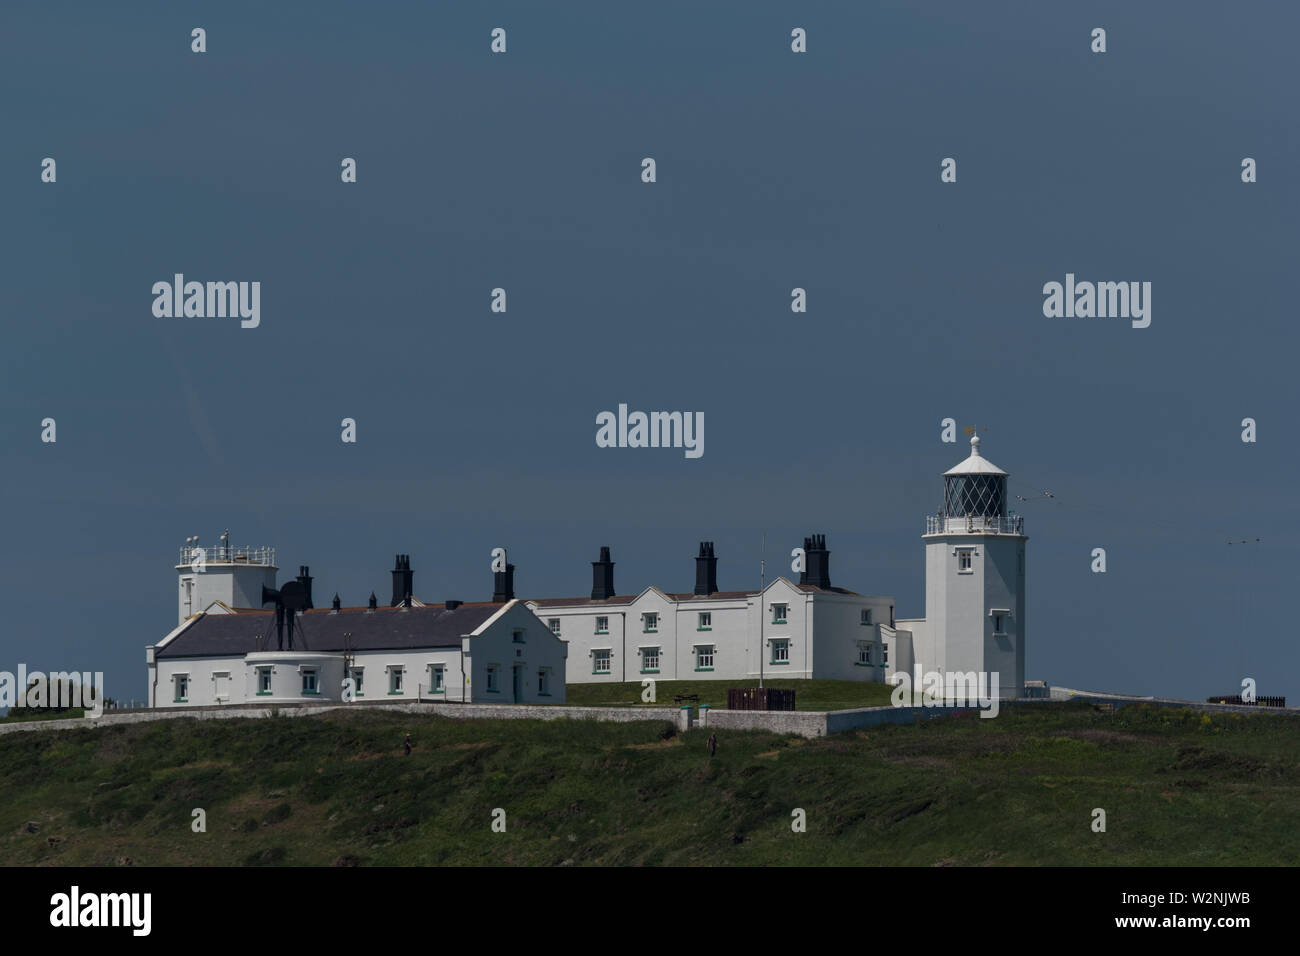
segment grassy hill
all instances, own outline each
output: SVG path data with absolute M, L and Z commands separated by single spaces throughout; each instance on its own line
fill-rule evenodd
M 312 717 L 203 721 L 187 718 L 90 730 L 23 732 L 0 737 L 0 862 L 7 864 L 263 865 L 554 864 L 1094 864 L 1291 865 L 1300 855 L 1300 718 L 1237 717 L 1138 706 L 1110 714 L 1078 702 L 1005 709 L 997 719 L 949 717 L 808 741 L 761 732 L 720 732 L 717 757 L 707 757 L 704 731 L 681 735 L 662 722 L 474 721 L 371 711 L 334 712 Z M 1107 810 L 1107 833 L 1090 830 L 1093 807 Z M 206 809 L 207 833 L 191 832 L 192 809 Z M 791 810 L 806 810 L 807 833 L 791 832 Z M 507 833 L 491 832 L 492 809 L 506 811 Z M 407 731 L 415 738 L 414 754 L 403 757 L 399 743 Z

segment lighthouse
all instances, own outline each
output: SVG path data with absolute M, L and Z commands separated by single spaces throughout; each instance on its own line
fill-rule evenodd
M 1021 696 L 1024 680 L 1025 644 L 1025 537 L 1022 516 L 1007 513 L 1007 473 L 982 456 L 978 434 L 971 438 L 970 456 L 945 473 L 943 507 L 937 514 L 928 516 L 924 539 L 926 551 L 926 615 L 922 627 L 913 627 L 915 662 L 927 671 L 998 673 L 998 696 L 1005 699 Z

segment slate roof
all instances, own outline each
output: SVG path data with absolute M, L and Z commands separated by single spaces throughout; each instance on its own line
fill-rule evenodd
M 337 612 L 327 609 L 313 609 L 298 615 L 293 649 L 317 652 L 343 652 L 345 631 L 350 633 L 349 645 L 353 651 L 418 649 L 459 647 L 462 637 L 473 632 L 505 605 L 498 603 L 465 604 L 451 611 L 442 606 L 404 608 L 344 608 Z M 238 656 L 260 650 L 277 650 L 274 611 L 256 611 L 248 613 L 203 615 L 155 654 L 158 659 L 195 657 Z M 269 638 L 259 647 L 259 640 L 268 634 Z

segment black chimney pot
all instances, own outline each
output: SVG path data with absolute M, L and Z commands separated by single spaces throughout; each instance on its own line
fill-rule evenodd
M 600 559 L 596 562 L 592 562 L 593 572 L 593 588 L 591 594 L 591 600 L 605 600 L 615 596 L 613 577 L 614 562 L 610 559 L 610 547 L 602 546 L 600 550 Z
M 312 601 L 312 576 L 309 575 L 309 566 L 300 566 L 300 571 L 297 580 L 304 588 L 306 600 L 304 607 L 308 609 L 314 608 Z
M 339 595 L 336 593 L 333 599 L 332 603 L 332 607 L 334 611 L 339 611 L 341 607 L 341 603 Z
M 696 558 L 696 582 L 694 591 L 695 595 L 709 595 L 717 592 L 717 560 L 715 555 L 713 542 L 700 542 L 699 554 Z
M 410 555 L 398 554 L 395 561 L 395 567 L 392 572 L 393 578 L 393 591 L 390 607 L 409 606 L 409 599 L 413 594 L 413 573 L 410 566 Z
M 376 596 L 372 590 L 369 600 L 368 606 L 370 610 L 375 610 L 377 607 L 377 600 Z
M 815 534 L 809 538 L 805 538 L 805 558 L 806 572 L 800 576 L 800 583 L 824 589 L 831 589 L 831 583 L 829 573 L 829 551 L 826 547 L 826 539 L 824 534 Z
M 447 600 L 445 603 L 445 609 L 451 611 L 457 609 L 463 602 L 456 600 Z
M 507 563 L 505 572 L 494 572 L 494 591 L 492 599 L 494 603 L 504 603 L 514 599 L 514 576 L 515 566 Z

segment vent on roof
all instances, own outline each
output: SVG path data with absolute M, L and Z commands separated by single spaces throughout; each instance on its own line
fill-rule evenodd
M 454 610 L 459 607 L 460 607 L 463 602 L 458 600 L 447 600 L 445 603 L 446 610 Z
M 336 613 L 340 611 L 341 605 L 341 601 L 339 595 L 336 593 L 333 599 L 332 604 L 332 611 Z
M 368 607 L 370 611 L 376 610 L 377 606 L 377 600 L 376 595 L 372 592 L 369 599 Z

